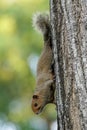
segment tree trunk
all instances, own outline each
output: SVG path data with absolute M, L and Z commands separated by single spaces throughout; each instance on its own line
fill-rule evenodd
M 57 110 L 57 114 L 58 130 L 87 130 L 87 1 L 85 0 L 50 0 L 50 9 L 51 25 L 52 33 L 53 49 L 55 65 L 56 85 L 56 90 Z

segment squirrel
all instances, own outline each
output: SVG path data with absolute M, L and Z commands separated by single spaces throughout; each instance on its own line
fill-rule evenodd
M 43 36 L 44 43 L 44 47 L 43 49 L 37 65 L 36 80 L 36 86 L 34 94 L 32 97 L 32 104 L 31 102 L 32 109 L 35 114 L 37 114 L 41 113 L 44 107 L 49 103 L 53 103 L 55 104 L 54 94 L 55 88 L 54 82 L 55 78 L 52 67 L 53 65 L 53 59 L 52 48 L 51 31 L 49 15 L 48 14 L 40 13 L 36 13 L 38 14 L 34 15 L 33 20 L 33 26 L 41 32 Z

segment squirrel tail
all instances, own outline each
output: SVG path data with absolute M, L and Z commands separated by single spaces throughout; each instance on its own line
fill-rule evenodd
M 48 14 L 46 13 L 36 13 L 33 17 L 33 24 L 34 28 L 42 33 L 44 37 L 44 41 L 46 41 L 50 40 L 51 36 L 50 25 L 50 19 Z

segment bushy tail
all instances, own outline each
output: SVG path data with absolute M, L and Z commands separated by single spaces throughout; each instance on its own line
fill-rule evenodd
M 36 13 L 33 17 L 33 24 L 34 28 L 42 33 L 44 37 L 44 40 L 47 41 L 50 37 L 51 33 L 50 28 L 50 19 L 48 14 L 46 13 Z

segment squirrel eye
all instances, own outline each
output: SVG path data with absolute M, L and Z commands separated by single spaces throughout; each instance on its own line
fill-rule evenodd
M 40 110 L 42 108 L 40 107 L 37 109 Z
M 33 95 L 33 99 L 37 99 L 39 97 L 37 95 Z
M 33 105 L 36 107 L 39 105 L 36 103 Z

